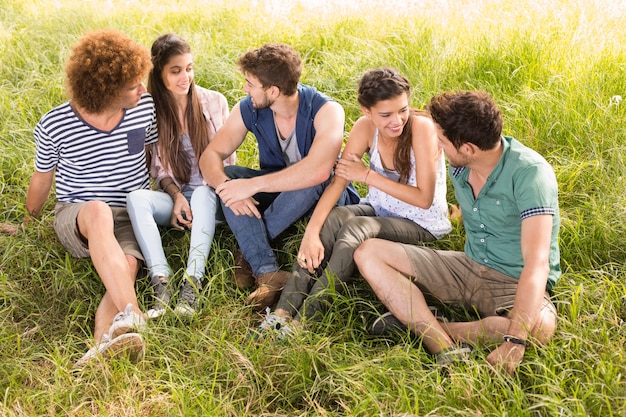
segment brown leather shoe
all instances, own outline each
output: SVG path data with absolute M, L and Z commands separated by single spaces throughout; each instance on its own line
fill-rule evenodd
M 257 289 L 249 295 L 246 301 L 247 304 L 253 306 L 257 311 L 261 311 L 275 304 L 278 300 L 279 295 L 291 273 L 286 271 L 278 270 L 278 271 L 262 274 L 256 279 Z
M 240 289 L 249 289 L 255 286 L 255 280 L 253 274 L 250 264 L 246 261 L 242 254 L 241 250 L 237 249 L 234 259 L 234 272 L 233 279 L 236 285 Z

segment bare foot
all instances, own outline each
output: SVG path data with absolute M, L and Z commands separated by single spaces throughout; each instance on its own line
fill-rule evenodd
M 453 204 L 449 205 L 449 217 L 451 221 L 456 222 L 462 223 L 463 219 L 462 218 L 462 214 L 461 210 L 457 205 Z

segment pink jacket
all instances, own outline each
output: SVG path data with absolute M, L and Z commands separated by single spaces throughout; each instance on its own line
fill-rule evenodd
M 195 87 L 200 99 L 205 117 L 209 128 L 209 134 L 211 140 L 217 131 L 225 122 L 229 114 L 229 109 L 227 101 L 223 94 L 196 85 Z M 183 186 L 173 176 L 170 171 L 165 169 L 161 163 L 159 155 L 158 143 L 152 146 L 152 155 L 150 171 L 151 176 L 155 179 L 157 186 L 160 190 L 160 181 L 166 177 L 171 177 L 179 188 Z M 236 164 L 236 154 L 235 152 L 223 161 L 224 166 Z

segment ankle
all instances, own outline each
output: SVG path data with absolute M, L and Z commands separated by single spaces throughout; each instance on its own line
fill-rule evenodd
M 290 313 L 288 311 L 281 308 L 278 308 L 273 312 L 277 315 L 283 318 L 290 319 L 292 319 L 292 317 Z
M 151 278 L 151 282 L 152 286 L 162 285 L 166 285 L 169 281 L 169 277 L 167 276 L 152 276 Z

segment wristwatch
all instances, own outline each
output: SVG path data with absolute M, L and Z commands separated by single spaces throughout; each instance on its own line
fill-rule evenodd
M 526 340 L 514 336 L 508 335 L 503 335 L 503 341 L 506 342 L 524 346 L 525 347 L 527 347 L 527 343 Z

